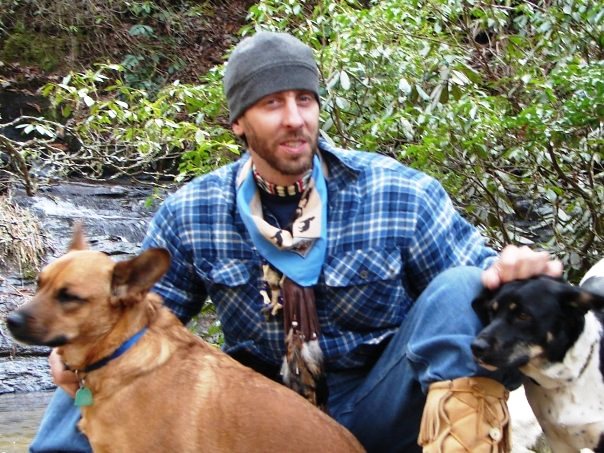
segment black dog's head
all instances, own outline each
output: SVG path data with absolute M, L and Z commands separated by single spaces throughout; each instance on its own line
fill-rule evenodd
M 544 360 L 551 362 L 560 362 L 567 351 L 576 341 L 584 326 L 584 317 L 588 310 L 604 308 L 604 296 L 550 277 L 541 276 L 530 279 L 510 282 L 493 291 L 485 289 L 473 303 L 473 308 L 485 327 L 472 343 L 472 351 L 478 363 L 489 369 L 522 367 L 531 361 Z

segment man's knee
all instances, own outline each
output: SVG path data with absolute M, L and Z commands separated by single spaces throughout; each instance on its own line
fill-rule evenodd
M 421 309 L 430 311 L 435 309 L 440 315 L 446 312 L 457 315 L 466 312 L 472 312 L 471 303 L 480 292 L 483 287 L 481 280 L 482 269 L 476 267 L 466 266 L 457 266 L 444 271 L 435 278 L 433 280 L 424 291 L 418 301 L 421 305 Z

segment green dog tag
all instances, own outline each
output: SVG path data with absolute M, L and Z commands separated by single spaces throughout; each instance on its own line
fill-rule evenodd
M 80 387 L 76 392 L 74 404 L 79 407 L 87 406 L 91 406 L 93 403 L 93 398 L 92 393 L 88 387 Z

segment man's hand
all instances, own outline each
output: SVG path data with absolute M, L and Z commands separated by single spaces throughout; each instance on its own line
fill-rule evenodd
M 79 384 L 75 373 L 66 369 L 64 364 L 56 348 L 51 351 L 49 358 L 49 363 L 53 380 L 54 383 L 68 393 L 71 397 L 75 397 L 75 394 L 79 387 Z
M 482 279 L 483 285 L 489 289 L 496 289 L 502 284 L 513 280 L 522 279 L 526 279 L 538 275 L 543 274 L 558 278 L 562 273 L 562 263 L 552 258 L 548 252 L 537 252 L 525 246 L 519 247 L 512 245 L 508 245 L 501 252 L 498 260 L 490 267 L 482 273 Z

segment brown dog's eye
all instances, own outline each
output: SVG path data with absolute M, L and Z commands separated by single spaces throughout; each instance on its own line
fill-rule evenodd
M 84 300 L 76 295 L 72 294 L 66 289 L 62 289 L 57 293 L 57 298 L 60 303 L 80 303 L 84 301 Z

